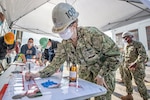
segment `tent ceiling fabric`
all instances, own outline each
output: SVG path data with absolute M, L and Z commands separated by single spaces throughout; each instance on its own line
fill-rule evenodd
M 52 30 L 53 25 L 51 16 L 53 7 L 57 4 L 61 2 L 66 2 L 72 4 L 79 13 L 79 26 L 94 26 L 98 28 L 103 31 L 107 31 L 107 30 L 115 28 L 138 21 L 145 19 L 150 17 L 149 9 L 138 0 L 0 0 L 0 4 L 5 15 L 9 26 L 13 29 L 21 30 L 24 31 L 28 31 L 40 34 L 49 34 L 53 36 L 59 36 L 56 34 L 52 33 L 51 28 Z

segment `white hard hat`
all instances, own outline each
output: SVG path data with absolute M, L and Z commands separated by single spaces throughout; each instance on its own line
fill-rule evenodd
M 75 12 L 77 11 L 73 8 L 74 7 L 67 3 L 60 3 L 54 7 L 52 14 L 52 18 L 54 25 L 53 29 L 52 27 L 52 32 L 57 33 L 63 32 L 70 24 L 76 20 L 79 14 L 78 12 Z
M 126 37 L 127 36 L 133 36 L 131 32 L 125 32 L 122 34 L 122 38 Z

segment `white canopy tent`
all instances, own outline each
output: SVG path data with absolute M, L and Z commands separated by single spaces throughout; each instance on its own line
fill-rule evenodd
M 150 9 L 150 0 L 140 0 L 140 1 Z
M 52 32 L 51 30 L 53 26 L 52 19 L 52 10 L 54 6 L 60 2 L 66 2 L 72 4 L 79 13 L 79 26 L 94 26 L 98 28 L 103 31 L 105 31 L 119 27 L 128 24 L 145 19 L 150 18 L 150 10 L 138 0 L 0 0 L 0 5 L 2 9 L 2 11 L 6 17 L 6 20 L 10 28 L 16 30 L 27 31 L 39 34 L 48 34 L 55 37 L 58 37 L 58 35 L 53 33 Z

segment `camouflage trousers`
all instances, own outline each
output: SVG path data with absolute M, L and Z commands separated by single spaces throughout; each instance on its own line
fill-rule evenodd
M 111 100 L 111 96 L 114 91 L 115 87 L 115 71 L 113 72 L 111 72 L 104 77 L 104 79 L 108 87 L 107 92 L 105 95 L 95 97 L 95 100 Z M 79 71 L 79 77 L 86 80 L 91 82 L 96 83 L 94 80 L 97 75 L 99 70 L 96 70 L 98 69 L 94 67 L 97 67 L 95 66 L 91 66 L 94 68 L 96 69 L 93 69 L 92 71 L 90 70 L 86 67 L 81 67 Z
M 121 65 L 120 64 L 119 71 L 121 76 L 122 82 L 123 80 L 124 74 L 123 70 L 123 66 Z
M 148 91 L 147 93 L 147 89 L 145 85 L 144 80 L 146 74 L 145 73 L 145 66 L 142 64 L 138 64 L 138 65 L 135 70 L 136 71 L 133 71 L 129 70 L 127 66 L 125 66 L 123 67 L 124 73 L 124 83 L 126 87 L 126 90 L 128 94 L 132 94 L 133 92 L 132 82 L 132 78 L 134 78 L 135 83 L 137 86 L 138 92 L 139 90 L 140 95 L 144 100 L 148 100 L 149 96 Z

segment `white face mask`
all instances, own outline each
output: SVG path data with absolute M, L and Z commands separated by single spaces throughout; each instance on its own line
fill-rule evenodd
M 33 46 L 33 43 L 28 43 L 29 46 Z
M 73 34 L 73 31 L 72 33 L 71 28 L 66 29 L 64 32 L 63 32 L 59 34 L 62 39 L 66 40 L 70 39 Z

